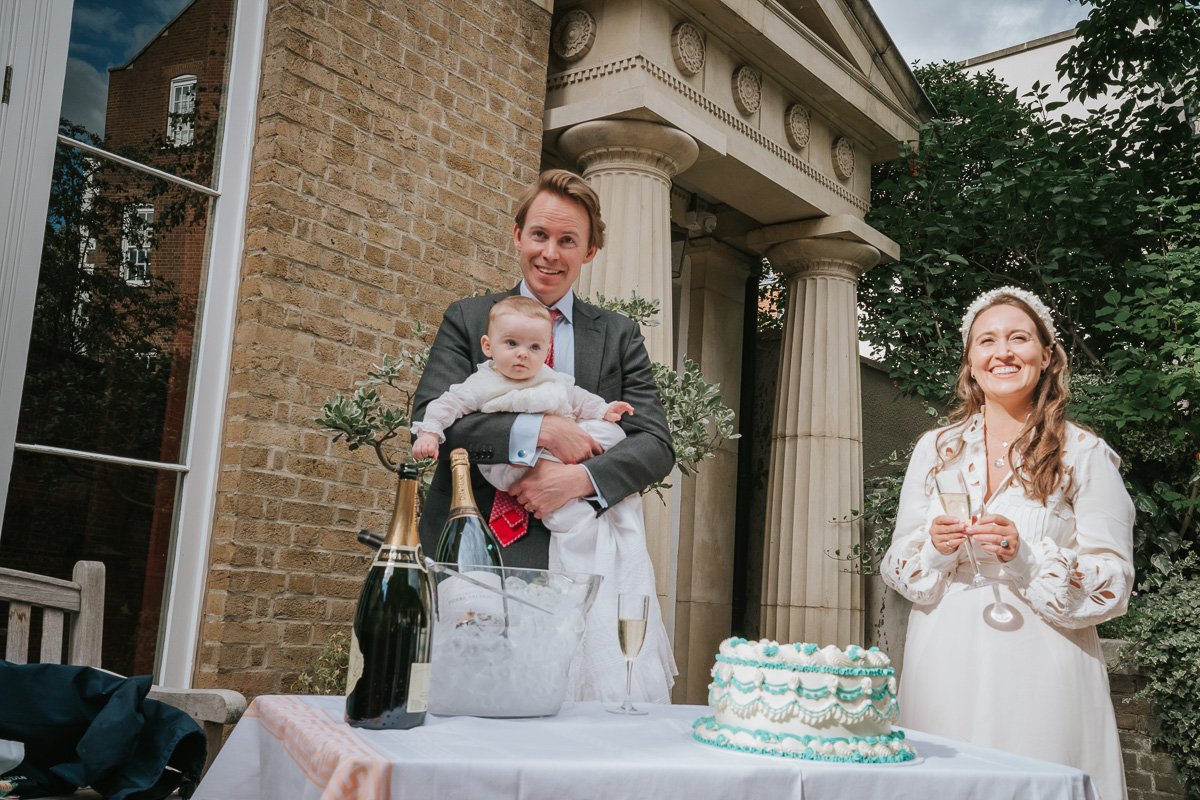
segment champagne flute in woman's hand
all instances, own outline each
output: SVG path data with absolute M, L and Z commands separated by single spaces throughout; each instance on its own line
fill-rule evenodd
M 978 518 L 980 509 L 973 507 L 972 500 L 964 476 L 960 470 L 937 473 L 935 477 L 941 502 L 946 514 L 961 519 L 968 527 Z M 986 617 L 1001 625 L 1011 622 L 1013 618 L 1012 610 L 1003 602 L 998 584 L 990 581 L 995 602 L 986 609 Z M 972 588 L 981 588 L 990 583 L 981 572 L 972 537 L 968 535 L 963 545 L 966 549 L 974 574 L 972 581 Z
M 649 596 L 642 594 L 619 594 L 618 599 L 618 641 L 626 662 L 626 685 L 623 703 L 620 707 L 606 709 L 612 713 L 635 715 L 647 714 L 646 711 L 636 709 L 631 703 L 632 673 L 634 662 L 642 646 L 646 631 L 648 616 Z
M 939 471 L 935 476 L 939 497 L 946 514 L 962 520 L 965 526 L 971 525 L 975 517 L 971 498 L 965 478 L 960 470 L 951 470 L 947 471 Z M 968 535 L 963 543 L 974 574 L 972 584 L 975 589 L 987 584 L 981 572 L 971 539 Z

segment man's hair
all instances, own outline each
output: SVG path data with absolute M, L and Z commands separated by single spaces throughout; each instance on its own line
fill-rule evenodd
M 515 218 L 516 226 L 523 231 L 529 208 L 541 192 L 549 192 L 579 205 L 586 211 L 589 222 L 589 246 L 598 250 L 603 247 L 605 239 L 605 224 L 601 216 L 599 197 L 593 188 L 579 175 L 562 169 L 553 169 L 542 172 L 537 182 L 528 187 L 520 199 Z
M 519 295 L 513 295 L 502 299 L 495 303 L 489 311 L 488 320 L 488 329 L 490 330 L 496 319 L 507 314 L 513 314 L 543 321 L 553 329 L 553 321 L 549 310 L 538 301 Z

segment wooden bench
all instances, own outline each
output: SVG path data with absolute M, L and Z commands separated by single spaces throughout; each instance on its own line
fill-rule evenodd
M 101 562 L 81 561 L 76 563 L 70 581 L 0 567 L 0 602 L 8 605 L 8 628 L 4 646 L 4 658 L 11 663 L 24 664 L 30 661 L 30 641 L 35 609 L 40 610 L 42 628 L 37 663 L 62 663 L 100 668 L 104 610 L 105 566 Z M 246 708 L 246 700 L 239 692 L 217 689 L 172 689 L 155 686 L 147 696 L 181 709 L 195 720 L 205 732 L 208 744 L 207 770 L 220 748 L 226 727 L 235 724 Z M 90 796 L 80 792 L 75 798 Z

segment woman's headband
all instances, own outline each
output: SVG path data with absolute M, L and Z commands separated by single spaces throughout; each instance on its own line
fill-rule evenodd
M 1050 335 L 1052 346 L 1057 340 L 1057 332 L 1048 308 L 1038 296 L 1026 290 L 1011 286 L 1005 286 L 985 292 L 977 297 L 971 304 L 964 315 L 960 331 L 964 346 L 966 345 L 972 325 L 977 315 L 983 310 L 994 304 L 998 298 L 1005 296 L 1011 296 L 1024 302 L 1039 317 L 1046 327 Z

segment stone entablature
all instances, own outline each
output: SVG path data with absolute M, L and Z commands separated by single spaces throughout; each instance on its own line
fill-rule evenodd
M 663 123 L 688 131 L 701 146 L 701 155 L 686 180 L 701 192 L 729 195 L 730 178 L 737 180 L 740 196 L 729 200 L 741 213 L 766 224 L 830 214 L 864 214 L 869 210 L 870 162 L 893 158 L 897 139 L 915 139 L 916 118 L 888 84 L 820 39 L 781 6 L 765 2 L 753 9 L 715 0 L 690 5 L 686 11 L 668 3 L 631 0 L 589 0 L 568 6 L 558 4 L 556 26 L 567 28 L 569 18 L 585 17 L 595 25 L 572 23 L 595 34 L 584 56 L 555 58 L 549 73 L 545 128 L 550 143 L 559 132 L 590 119 L 623 117 Z M 765 20 L 774 15 L 781 24 L 769 26 Z M 874 69 L 866 56 L 857 60 Z
M 788 143 L 782 118 L 779 123 L 780 136 L 776 139 L 765 134 L 742 115 L 731 100 L 725 107 L 668 69 L 639 54 L 602 64 L 565 71 L 550 77 L 548 98 L 578 90 L 597 96 L 595 102 L 615 116 L 629 108 L 610 108 L 603 98 L 626 96 L 639 102 L 646 101 L 657 113 L 650 117 L 668 123 L 689 116 L 691 124 L 683 128 L 695 135 L 708 159 L 729 156 L 754 163 L 761 171 L 758 178 L 792 185 L 786 194 L 764 188 L 757 202 L 750 196 L 741 210 L 767 223 L 817 215 L 854 213 L 861 217 L 869 210 L 869 180 L 861 181 L 860 191 L 853 191 L 836 178 L 830 158 L 825 156 L 824 171 L 805 157 L 804 148 L 799 152 Z M 595 117 L 586 111 L 591 101 L 580 106 L 581 119 L 572 119 L 571 109 L 560 108 L 547 112 L 548 123 L 560 129 Z M 810 125 L 810 139 L 826 141 L 825 153 L 831 151 L 834 132 L 818 123 Z M 689 182 L 703 189 L 707 180 L 697 170 L 710 171 L 698 164 L 689 175 Z M 725 182 L 718 174 L 710 177 L 714 187 Z M 752 196 L 757 190 L 747 184 L 745 193 Z M 797 170 L 794 175 L 781 171 L 781 167 Z M 796 203 L 801 196 L 814 204 Z M 715 154 L 714 144 L 722 146 Z

